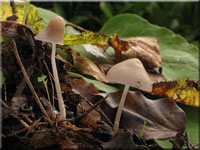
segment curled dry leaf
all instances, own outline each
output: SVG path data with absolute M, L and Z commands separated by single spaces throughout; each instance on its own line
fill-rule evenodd
M 80 72 L 85 74 L 93 76 L 94 78 L 100 81 L 107 82 L 105 73 L 104 73 L 103 69 L 102 69 L 96 64 L 92 61 L 79 53 L 75 51 L 71 51 L 71 53 L 73 60 L 74 65 L 75 65 Z
M 151 94 L 160 96 L 169 98 L 170 99 L 174 99 L 174 100 L 183 104 L 191 106 L 200 107 L 199 98 L 199 88 L 200 82 L 196 82 L 192 80 L 190 80 L 183 78 L 185 79 L 182 79 L 174 81 L 170 81 L 154 83 L 153 85 L 153 89 L 151 93 Z
M 12 38 L 10 39 L 14 39 L 18 38 L 23 39 L 23 40 L 28 38 L 28 33 L 30 34 L 34 34 L 32 33 L 32 29 L 28 26 L 15 22 L 11 21 L 0 21 L 1 29 L 2 36 Z
M 143 96 L 141 92 L 129 92 L 127 96 L 125 104 L 120 122 L 120 128 L 126 129 L 137 134 L 139 137 L 139 135 L 146 120 L 146 125 L 144 129 L 144 133 L 143 136 L 145 140 L 158 139 L 165 139 L 175 137 L 176 133 L 181 133 L 185 130 L 186 122 L 186 117 L 184 111 L 178 107 L 174 101 L 171 101 L 165 98 L 160 99 L 156 100 L 151 100 Z M 111 120 L 114 120 L 114 111 L 113 109 L 117 107 L 119 103 L 121 96 L 122 92 L 119 92 L 110 94 L 106 100 L 106 104 L 102 105 L 102 109 L 107 115 Z
M 120 40 L 118 36 L 118 35 L 117 31 L 113 36 L 108 43 L 114 48 L 115 52 L 115 56 L 116 62 L 120 62 L 123 61 L 123 57 L 121 53 L 123 51 L 127 51 L 130 47 L 128 42 L 123 40 Z
M 136 58 L 140 59 L 145 67 L 148 68 L 152 69 L 158 67 L 160 67 L 161 63 L 160 49 L 159 47 L 158 40 L 154 38 L 140 37 L 135 37 L 133 38 L 126 39 L 126 40 L 129 44 L 130 49 L 126 51 L 126 55 L 128 59 L 131 58 Z

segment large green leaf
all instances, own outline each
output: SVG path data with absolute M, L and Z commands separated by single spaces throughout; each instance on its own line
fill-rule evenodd
M 187 123 L 186 127 L 186 131 L 189 132 L 189 139 L 191 143 L 195 145 L 198 144 L 200 144 L 199 132 L 200 131 L 199 128 L 199 120 L 200 122 L 199 118 L 200 120 L 199 115 L 199 108 L 195 108 L 190 106 L 182 105 L 179 106 L 184 110 L 185 114 L 186 112 Z M 200 145 L 197 145 L 197 147 L 195 148 L 199 149 L 200 147 Z
M 37 7 L 36 6 L 37 9 L 41 14 L 43 21 L 43 28 L 47 26 L 49 22 L 53 17 L 57 16 L 59 15 L 55 13 L 46 9 L 41 8 Z M 79 33 L 71 27 L 68 26 L 67 28 L 66 26 L 65 33 L 74 34 Z M 65 22 L 66 23 L 67 23 L 66 19 Z
M 150 24 L 148 21 L 136 15 L 132 14 L 122 14 L 112 18 L 104 24 L 104 25 L 100 31 L 106 34 L 112 35 L 114 32 L 118 32 L 119 36 L 122 38 L 139 37 L 137 36 L 149 37 L 153 37 L 159 39 L 159 42 L 162 60 L 163 73 L 169 80 L 173 80 L 181 78 L 187 78 L 195 80 L 198 80 L 198 56 L 199 58 L 198 52 L 198 48 L 193 45 L 188 43 L 185 39 L 180 36 L 175 34 L 171 31 L 166 28 Z

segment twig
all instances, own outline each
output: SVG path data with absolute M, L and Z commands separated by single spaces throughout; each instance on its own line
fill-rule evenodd
M 69 22 L 65 24 L 65 28 L 67 26 L 75 27 L 74 28 L 79 30 L 82 31 L 89 32 L 93 32 L 86 29 L 74 24 L 70 22 Z
M 187 146 L 188 150 L 192 149 L 191 148 L 189 138 L 189 132 L 186 132 L 186 138 Z
M 112 59 L 105 51 L 98 47 L 98 49 L 106 58 L 111 64 L 114 64 L 114 61 Z
M 63 123 L 64 121 L 68 124 L 61 124 L 67 129 L 69 129 L 75 131 L 81 131 L 90 132 L 90 129 L 88 128 L 80 128 L 74 125 L 69 121 L 65 120 L 62 120 L 58 122 Z
M 4 137 L 10 137 L 21 133 L 31 129 L 36 126 L 42 125 L 46 125 L 48 123 L 46 122 L 38 123 L 37 121 L 39 120 L 37 120 L 33 123 L 34 124 L 28 127 L 30 128 L 24 128 L 20 130 L 16 131 L 15 132 L 10 134 Z
M 31 127 L 23 120 L 17 116 L 12 116 L 15 118 L 26 128 L 27 128 Z
M 24 119 L 31 124 L 34 122 L 27 116 L 29 115 L 21 114 Z
M 10 107 L 0 98 L 0 101 L 2 105 L 8 108 Z
M 36 52 L 35 44 L 34 41 L 33 36 L 30 30 L 26 29 L 27 37 L 33 51 L 34 56 Z
M 107 96 L 103 98 L 99 101 L 96 103 L 86 111 L 81 114 L 81 115 L 75 118 L 75 121 L 78 121 L 85 117 L 85 116 L 93 110 L 102 102 L 109 96 L 107 94 Z
M 107 116 L 98 105 L 97 107 L 98 109 L 95 108 L 96 111 L 101 114 L 110 126 L 113 127 L 113 124 Z M 86 100 L 86 101 L 90 106 L 94 106 L 93 105 L 90 101 Z
M 16 14 L 15 3 L 14 5 L 14 0 L 10 0 L 10 5 L 12 9 L 12 13 L 13 15 L 7 17 L 6 20 L 9 21 L 16 21 L 18 18 Z
M 12 101 L 14 100 L 12 99 L 20 95 L 21 95 L 26 85 L 26 80 L 24 76 L 23 78 L 19 85 L 18 86 L 17 90 L 15 91 L 14 95 L 11 100 Z M 28 69 L 28 76 L 31 76 L 33 72 L 33 68 L 36 66 L 34 65 L 29 68 Z
M 18 53 L 15 41 L 13 40 L 12 40 L 14 51 L 16 58 L 21 69 L 28 85 L 38 105 L 42 112 L 45 116 L 45 117 L 49 118 L 49 117 L 46 111 L 41 103 L 39 98 L 36 92 L 35 93 L 35 89 L 34 89 L 32 84 L 24 67 Z
M 190 148 L 194 149 L 196 146 L 200 145 L 200 144 L 195 144 L 190 146 L 192 147 Z
M 15 4 L 14 5 L 14 0 L 10 0 L 10 4 L 12 8 L 12 11 L 13 15 L 16 15 Z
M 5 97 L 4 95 L 4 101 L 8 102 L 7 101 L 7 87 L 5 82 L 4 85 L 4 93 Z

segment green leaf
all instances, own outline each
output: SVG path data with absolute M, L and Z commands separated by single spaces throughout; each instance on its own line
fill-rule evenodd
M 37 7 L 35 7 L 41 14 L 41 16 L 43 20 L 43 28 L 45 28 L 48 24 L 51 19 L 56 16 L 57 16 L 59 15 L 55 13 L 46 9 L 41 8 Z M 78 32 L 71 27 L 69 26 L 68 25 L 65 29 L 65 33 L 71 34 L 75 34 L 80 33 Z M 67 23 L 66 19 L 65 21 L 64 19 L 65 23 Z
M 38 80 L 38 82 L 44 82 L 46 78 L 46 75 L 44 75 L 42 76 L 37 78 Z
M 65 60 L 67 60 L 67 53 L 62 50 L 63 49 L 57 48 L 56 49 L 57 54 L 58 54 Z
M 80 53 L 84 56 L 93 61 L 100 64 L 104 64 L 102 63 L 106 64 L 110 63 L 103 54 L 99 51 L 95 45 L 92 45 L 88 44 L 86 45 L 77 45 L 73 46 L 73 48 L 72 49 Z
M 61 3 L 54 2 L 53 4 L 53 8 L 54 12 L 55 12 L 64 18 L 66 18 L 66 9 L 65 11 L 64 7 L 61 7 L 63 6 L 59 4 Z
M 0 69 L 0 88 L 2 88 L 3 83 L 4 85 L 5 79 L 2 71 Z
M 172 149 L 172 147 L 173 147 L 171 142 L 168 140 L 155 140 L 155 141 L 161 148 L 166 149 Z
M 148 21 L 136 15 L 132 14 L 122 14 L 112 18 L 104 24 L 104 25 L 100 31 L 106 34 L 112 35 L 114 32 L 118 32 L 119 36 L 122 38 L 138 37 L 139 36 L 147 37 L 151 37 L 159 39 L 160 51 L 162 59 L 163 74 L 170 80 L 173 80 L 181 78 L 188 78 L 194 80 L 198 80 L 198 71 L 199 73 L 198 66 L 198 48 L 193 45 L 188 43 L 185 39 L 180 36 L 175 34 L 171 31 L 166 28 L 150 24 Z
M 179 106 L 184 110 L 185 114 L 186 112 L 187 123 L 186 128 L 186 132 L 189 132 L 189 139 L 191 143 L 191 144 L 195 145 L 196 144 L 200 144 L 199 131 L 200 133 L 199 126 L 200 128 L 199 123 L 199 118 L 200 120 L 199 113 L 200 112 L 199 108 L 195 108 L 190 106 L 182 105 Z M 200 145 L 196 145 L 198 146 L 195 148 L 199 149 L 200 147 Z
M 65 34 L 64 37 L 64 44 L 67 45 L 74 45 L 89 44 L 94 44 L 106 42 L 111 38 L 108 36 L 97 33 L 91 32 L 82 32 L 82 33 L 75 35 L 69 34 Z
M 87 82 L 90 83 L 94 84 L 95 87 L 100 90 L 105 92 L 110 93 L 119 91 L 119 89 L 115 87 L 104 83 L 99 81 L 87 78 L 82 75 L 76 73 L 70 72 L 68 72 L 69 75 L 74 77 L 78 77 L 81 78 Z
M 101 2 L 100 4 L 100 8 L 103 12 L 107 18 L 109 18 L 113 17 L 113 15 L 111 9 L 111 5 L 110 4 L 105 2 Z
M 146 122 L 145 120 L 141 131 L 140 132 L 140 137 L 142 137 L 144 133 L 144 130 L 146 126 Z

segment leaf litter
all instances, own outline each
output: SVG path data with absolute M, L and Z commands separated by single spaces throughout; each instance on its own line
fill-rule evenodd
M 156 83 L 152 93 L 157 96 L 166 97 L 155 100 L 145 97 L 140 91 L 130 92 L 128 94 L 120 123 L 120 128 L 128 131 L 120 131 L 112 138 L 112 125 L 121 95 L 121 92 L 113 93 L 108 94 L 108 98 L 104 98 L 107 93 L 99 93 L 95 86 L 80 79 L 81 75 L 78 77 L 69 76 L 67 72 L 71 69 L 71 65 L 74 65 L 76 70 L 84 74 L 87 74 L 102 82 L 108 82 L 105 78 L 106 72 L 97 64 L 71 49 L 67 54 L 67 58 L 72 57 L 66 61 L 72 61 L 70 65 L 57 58 L 58 63 L 62 90 L 67 110 L 67 119 L 60 122 L 59 119 L 58 104 L 56 100 L 53 102 L 55 95 L 53 83 L 49 82 L 47 84 L 50 95 L 51 102 L 49 103 L 46 89 L 37 81 L 38 77 L 46 74 L 48 81 L 52 80 L 50 62 L 50 45 L 34 40 L 32 30 L 27 26 L 18 23 L 1 21 L 2 35 L 8 38 L 2 42 L 3 70 L 6 79 L 3 88 L 3 100 L 0 101 L 6 105 L 3 108 L 3 143 L 7 143 L 11 140 L 16 149 L 27 148 L 27 149 L 56 148 L 66 149 L 87 148 L 127 148 L 126 141 L 128 139 L 130 148 L 151 148 L 143 141 L 148 141 L 154 139 L 167 139 L 176 137 L 184 132 L 186 124 L 186 118 L 183 110 L 177 106 L 173 99 L 175 92 L 178 98 L 177 101 L 194 106 L 200 106 L 197 104 L 198 96 L 198 84 L 188 80 L 177 80 L 174 85 L 168 82 Z M 148 68 L 160 67 L 161 61 L 159 53 L 158 43 L 155 39 L 135 38 L 126 41 L 118 38 L 117 33 L 111 37 L 100 34 L 88 33 L 82 33 L 81 35 L 75 36 L 70 36 L 71 40 L 74 37 L 76 41 L 83 37 L 82 43 L 88 44 L 86 39 L 89 38 L 95 44 L 105 42 L 114 47 L 115 51 L 115 59 L 117 63 L 128 58 L 123 58 L 121 51 L 127 52 L 127 57 L 138 57 L 144 64 L 149 64 Z M 48 109 L 49 105 L 53 105 L 53 111 L 55 111 L 57 116 L 49 119 L 43 116 L 40 109 L 36 104 L 29 88 L 21 85 L 24 78 L 12 52 L 12 46 L 8 45 L 10 38 L 15 38 L 18 50 L 23 63 L 28 72 L 29 77 L 38 95 L 48 114 L 50 115 L 52 110 Z M 139 47 L 143 51 L 133 54 L 128 53 L 131 44 L 135 46 L 131 49 L 131 53 L 136 52 L 135 47 Z M 13 93 L 17 91 L 19 86 L 22 89 L 19 97 L 14 97 Z M 145 121 L 146 124 L 142 138 L 139 136 Z M 191 93 L 195 94 L 195 102 L 191 102 Z M 33 64 L 35 64 L 32 74 L 28 69 Z M 161 73 L 157 73 L 158 75 L 155 80 L 159 77 L 165 80 Z M 144 142 L 138 142 L 134 137 Z M 10 61 L 4 61 L 8 58 L 14 62 Z M 7 148 L 13 148 L 10 144 Z M 81 118 L 77 122 L 76 118 Z M 169 86 L 173 87 L 165 89 Z M 15 113 L 11 112 L 15 109 Z M 144 52 L 144 55 L 139 55 Z

